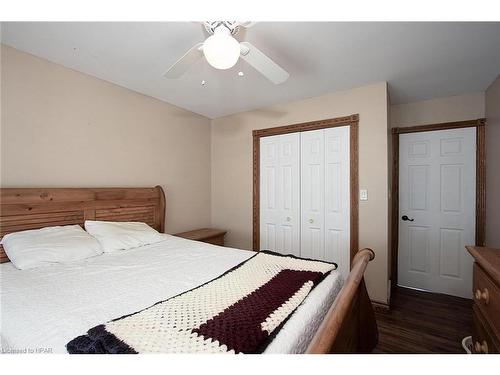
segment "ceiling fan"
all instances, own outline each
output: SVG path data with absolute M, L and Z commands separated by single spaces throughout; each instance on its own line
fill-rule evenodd
M 240 27 L 248 28 L 254 25 L 254 22 L 219 21 L 208 22 L 203 23 L 207 32 L 211 35 L 203 42 L 198 43 L 190 49 L 163 74 L 164 77 L 172 79 L 178 78 L 184 74 L 192 64 L 204 56 L 208 63 L 215 68 L 223 70 L 229 69 L 235 65 L 240 57 L 253 67 L 273 83 L 278 84 L 285 82 L 289 78 L 289 73 L 249 42 L 239 42 L 232 36 L 238 33 Z

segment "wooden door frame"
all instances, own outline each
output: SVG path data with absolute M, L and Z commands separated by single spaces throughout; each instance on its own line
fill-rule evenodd
M 398 270 L 399 210 L 399 134 L 445 130 L 476 127 L 476 219 L 475 242 L 475 246 L 484 246 L 485 240 L 485 225 L 486 215 L 485 208 L 486 180 L 485 139 L 485 131 L 486 119 L 480 118 L 481 119 L 442 123 L 409 127 L 397 127 L 392 129 L 392 178 L 391 195 L 392 199 L 391 210 L 391 287 L 397 286 Z
M 350 233 L 350 255 L 351 265 L 355 254 L 358 252 L 359 213 L 358 200 L 359 182 L 358 153 L 359 145 L 358 137 L 359 117 L 358 113 L 348 116 L 335 118 L 296 124 L 263 129 L 253 130 L 253 227 L 253 251 L 259 251 L 260 239 L 260 139 L 263 137 L 315 130 L 345 126 L 350 126 Z

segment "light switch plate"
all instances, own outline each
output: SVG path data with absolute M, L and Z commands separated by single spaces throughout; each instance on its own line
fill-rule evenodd
M 368 199 L 368 193 L 367 189 L 361 189 L 360 192 L 360 200 L 363 201 L 367 201 Z

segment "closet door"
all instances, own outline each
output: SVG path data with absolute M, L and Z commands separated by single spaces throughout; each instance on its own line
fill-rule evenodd
M 326 259 L 325 248 L 325 213 L 324 209 L 325 197 L 325 173 L 324 130 L 301 132 L 301 256 L 306 258 L 319 259 Z
M 347 276 L 350 269 L 350 184 L 349 135 L 350 127 L 337 127 L 325 129 L 325 256 L 324 260 L 336 262 L 342 275 Z
M 300 256 L 300 144 L 300 136 L 298 132 L 292 134 L 264 137 L 260 139 L 260 249 L 273 251 Z
M 324 260 L 337 263 L 340 271 L 345 278 L 348 274 L 350 267 L 350 190 L 349 127 L 337 127 L 321 130 L 301 132 L 301 257 Z

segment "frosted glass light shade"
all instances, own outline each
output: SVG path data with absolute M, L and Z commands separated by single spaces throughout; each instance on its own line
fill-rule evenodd
M 230 35 L 219 32 L 206 39 L 203 45 L 203 53 L 208 63 L 215 68 L 224 70 L 233 67 L 236 63 L 240 55 L 240 47 L 239 42 Z

